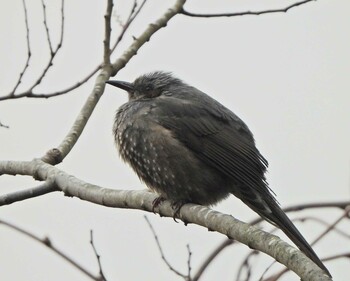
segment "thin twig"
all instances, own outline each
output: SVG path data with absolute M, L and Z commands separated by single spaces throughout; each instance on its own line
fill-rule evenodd
M 189 244 L 186 245 L 188 252 L 188 257 L 187 264 L 188 270 L 187 277 L 188 275 L 188 280 L 193 280 L 190 278 L 191 274 L 191 268 L 192 270 L 191 264 L 191 260 L 192 254 Z
M 65 254 L 60 250 L 53 245 L 51 241 L 48 237 L 46 237 L 42 239 L 27 231 L 21 228 L 3 220 L 0 220 L 0 224 L 2 224 L 22 234 L 44 245 L 51 250 L 61 257 L 80 271 L 88 277 L 93 280 L 99 281 L 98 277 L 95 276 L 72 259 Z
M 345 210 L 347 206 L 350 206 L 350 201 L 342 201 L 338 202 L 330 202 L 312 203 L 308 203 L 291 206 L 282 209 L 285 213 L 303 211 L 301 210 L 309 209 L 328 208 L 338 208 L 344 210 Z M 265 220 L 260 217 L 250 222 L 251 225 L 255 225 Z
M 246 274 L 247 276 L 245 280 L 249 280 L 249 279 L 251 276 L 253 266 L 250 263 L 250 259 L 254 256 L 255 256 L 260 253 L 259 252 L 255 250 L 253 250 L 248 253 L 245 258 L 242 262 L 237 273 L 236 281 L 237 280 L 243 280 L 240 278 L 242 273 L 245 268 L 246 270 Z
M 27 11 L 24 0 L 23 1 L 24 8 L 25 14 L 25 19 L 27 31 L 27 43 L 28 55 L 26 65 L 24 69 L 21 73 L 16 85 L 12 91 L 8 94 L 0 97 L 0 101 L 4 100 L 13 99 L 17 99 L 25 97 L 30 98 L 49 98 L 59 96 L 68 93 L 73 90 L 79 87 L 85 83 L 94 75 L 100 70 L 103 64 L 101 63 L 94 68 L 87 76 L 71 86 L 70 86 L 65 89 L 51 93 L 34 93 L 33 90 L 35 87 L 39 85 L 47 72 L 52 65 L 53 60 L 62 46 L 63 42 L 64 34 L 64 0 L 62 0 L 61 9 L 61 20 L 60 37 L 59 42 L 55 50 L 53 50 L 52 45 L 51 39 L 47 22 L 46 15 L 46 4 L 42 1 L 43 10 L 44 14 L 44 24 L 46 32 L 47 38 L 48 43 L 50 51 L 50 59 L 48 63 L 43 71 L 35 83 L 27 90 L 21 93 L 15 94 L 17 88 L 21 82 L 22 77 L 25 71 L 29 65 L 29 60 L 31 56 L 31 52 L 29 42 L 29 29 L 28 22 Z
M 102 65 L 102 63 L 98 65 L 97 65 L 87 76 L 73 85 L 67 88 L 60 91 L 55 92 L 47 94 L 39 93 L 25 92 L 11 96 L 8 95 L 0 97 L 0 101 L 4 100 L 13 99 L 17 99 L 25 97 L 30 98 L 49 98 L 59 96 L 68 93 L 73 90 L 79 87 L 85 83 L 91 78 L 101 69 Z
M 47 21 L 46 6 L 44 0 L 41 0 L 43 12 L 43 23 L 45 28 L 46 34 L 47 39 L 50 51 L 51 56 L 53 54 L 53 50 L 52 45 L 50 34 Z
M 341 258 L 346 258 L 350 259 L 350 252 L 345 252 L 347 253 L 338 254 L 331 256 L 326 257 L 322 260 L 325 261 L 329 261 Z
M 51 97 L 48 95 L 44 95 L 40 96 L 33 93 L 33 89 L 39 85 L 40 85 L 45 76 L 50 68 L 52 67 L 54 59 L 61 48 L 63 43 L 64 31 L 64 0 L 62 0 L 61 9 L 61 25 L 60 38 L 58 43 L 55 49 L 53 51 L 49 30 L 46 18 L 46 7 L 44 1 L 42 1 L 42 4 L 44 16 L 44 24 L 47 36 L 47 39 L 50 51 L 50 58 L 47 64 L 44 68 L 42 72 L 37 79 L 32 85 L 29 89 L 20 94 L 15 95 L 15 91 L 20 83 L 23 75 L 25 71 L 29 65 L 29 61 L 31 54 L 29 43 L 29 31 L 27 15 L 27 11 L 24 0 L 23 1 L 24 8 L 25 14 L 25 19 L 27 31 L 27 44 L 28 54 L 26 66 L 24 68 L 16 85 L 12 91 L 7 95 L 0 97 L 0 100 L 15 99 L 25 97 L 37 97 L 46 98 Z M 60 95 L 56 93 L 51 95 L 51 96 L 55 96 Z
M 16 84 L 13 89 L 8 95 L 9 98 L 13 97 L 15 94 L 15 92 L 18 87 L 21 83 L 22 82 L 22 78 L 25 72 L 29 66 L 29 63 L 31 56 L 30 39 L 29 41 L 30 36 L 30 32 L 29 28 L 28 19 L 27 9 L 25 1 L 26 0 L 22 0 L 24 12 L 25 21 L 26 33 L 26 39 L 27 53 L 27 57 L 25 65 L 21 73 L 20 74 Z
M 285 13 L 289 10 L 293 8 L 307 3 L 313 1 L 317 1 L 315 0 L 305 0 L 290 5 L 284 8 L 258 11 L 251 11 L 239 12 L 229 13 L 209 14 L 201 14 L 189 12 L 183 9 L 181 12 L 184 15 L 194 17 L 208 18 L 225 17 L 245 16 L 246 15 L 259 15 L 263 14 L 280 13 Z
M 266 279 L 264 279 L 264 276 L 276 262 L 277 261 L 273 261 L 264 271 L 261 275 L 259 279 L 259 281 L 269 281 L 276 280 L 281 276 L 289 270 L 283 269 L 281 271 L 281 275 L 275 275 L 271 276 Z
M 316 217 L 307 216 L 305 217 L 293 219 L 293 222 L 299 221 L 303 222 L 309 220 L 309 221 L 313 221 L 323 225 L 324 226 L 329 227 L 330 225 L 330 223 L 326 222 L 326 221 Z M 349 234 L 334 226 L 332 231 L 347 239 L 350 239 L 350 234 Z
M 202 264 L 197 271 L 197 272 L 192 279 L 192 281 L 197 281 L 202 275 L 208 266 L 216 257 L 223 249 L 232 244 L 235 243 L 235 240 L 230 239 L 226 239 L 208 256 Z
M 125 33 L 135 19 L 138 15 L 144 6 L 147 0 L 144 0 L 136 11 L 135 10 L 137 6 L 137 1 L 135 1 L 129 14 L 128 18 L 123 26 L 123 28 L 115 43 L 114 43 L 112 48 L 111 49 L 112 54 L 116 48 L 121 41 Z
M 137 6 L 137 0 L 134 0 L 134 1 L 128 16 L 126 22 L 123 24 L 122 20 L 118 16 L 117 21 L 122 29 L 116 41 L 111 49 L 111 53 L 113 53 L 117 46 L 119 44 L 123 37 L 125 33 L 129 27 L 131 23 L 131 19 L 134 13 Z
M 27 92 L 32 93 L 33 96 L 33 89 L 39 85 L 42 81 L 48 71 L 52 66 L 53 65 L 53 61 L 55 57 L 61 48 L 62 47 L 64 31 L 64 0 L 62 0 L 61 9 L 61 29 L 59 42 L 54 50 L 52 49 L 51 45 L 50 36 L 48 36 L 48 43 L 50 47 L 50 58 L 46 66 L 41 74 L 36 81 L 29 89 Z M 46 24 L 45 20 L 44 22 L 44 26 Z M 43 6 L 43 10 L 45 11 L 45 9 Z
M 157 235 L 154 229 L 147 216 L 144 216 L 145 219 L 152 232 L 158 248 L 161 255 L 162 260 L 163 260 L 170 270 L 174 272 L 176 275 L 180 276 L 186 280 L 188 280 L 188 278 L 189 276 L 182 273 L 177 270 L 169 263 L 164 254 L 163 250 L 161 246 Z
M 90 230 L 90 243 L 92 247 L 98 263 L 100 277 L 99 280 L 104 281 L 108 280 L 106 279 L 102 269 L 102 267 L 100 259 L 101 258 L 99 254 L 97 252 L 96 248 L 94 244 L 93 235 L 93 230 Z
M 311 244 L 312 245 L 316 244 L 319 241 L 324 237 L 331 231 L 335 228 L 336 225 L 340 223 L 343 219 L 349 216 L 350 208 L 350 207 L 349 207 L 345 209 L 343 214 L 330 225 L 329 226 L 329 227 L 322 232 Z

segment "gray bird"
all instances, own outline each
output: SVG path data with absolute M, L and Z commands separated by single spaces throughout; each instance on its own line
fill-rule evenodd
M 281 229 L 295 244 L 303 252 L 330 276 L 329 272 L 308 243 L 280 207 L 266 181 L 265 174 L 268 163 L 256 147 L 252 133 L 241 119 L 228 109 L 208 95 L 165 72 L 154 72 L 139 77 L 132 83 L 121 81 L 107 81 L 107 83 L 127 91 L 129 96 L 128 102 L 122 105 L 117 111 L 113 130 L 116 144 L 123 160 L 129 163 L 141 180 L 152 190 L 161 196 L 154 202 L 155 206 L 163 199 L 169 199 L 178 210 L 184 203 L 192 203 L 204 205 L 212 205 L 222 200 L 232 194 L 237 197 L 263 218 Z

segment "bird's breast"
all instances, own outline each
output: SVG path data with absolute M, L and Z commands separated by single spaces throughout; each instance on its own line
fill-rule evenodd
M 175 151 L 172 151 L 171 147 L 176 145 L 171 132 L 153 121 L 149 114 L 149 110 L 144 108 L 137 111 L 129 112 L 124 111 L 117 114 L 114 126 L 114 130 L 115 140 L 119 153 L 123 160 L 130 164 L 140 178 L 150 187 L 159 191 L 163 185 L 171 187 L 175 185 L 175 175 L 171 170 L 171 164 L 175 155 Z

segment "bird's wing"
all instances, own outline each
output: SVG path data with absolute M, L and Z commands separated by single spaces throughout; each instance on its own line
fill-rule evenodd
M 253 137 L 247 126 L 237 116 L 217 102 L 213 100 L 208 101 L 206 96 L 199 102 L 191 102 L 187 100 L 180 100 L 175 98 L 159 99 L 153 110 L 158 111 L 153 115 L 157 117 L 157 122 L 164 127 L 171 130 L 172 134 L 192 151 L 196 156 L 209 165 L 219 170 L 224 174 L 236 181 L 238 186 L 252 187 L 254 189 L 267 189 L 267 185 L 261 183 L 265 181 L 264 173 L 268 164 L 256 148 Z

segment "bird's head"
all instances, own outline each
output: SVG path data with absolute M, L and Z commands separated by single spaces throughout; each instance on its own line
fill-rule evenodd
M 114 86 L 122 89 L 128 92 L 129 96 L 129 100 L 144 99 L 149 99 L 158 97 L 164 94 L 171 94 L 171 88 L 180 86 L 185 84 L 179 79 L 172 76 L 171 73 L 167 72 L 156 71 L 151 73 L 146 74 L 139 77 L 132 83 L 123 81 L 114 80 L 110 80 L 105 83 L 107 83 Z

